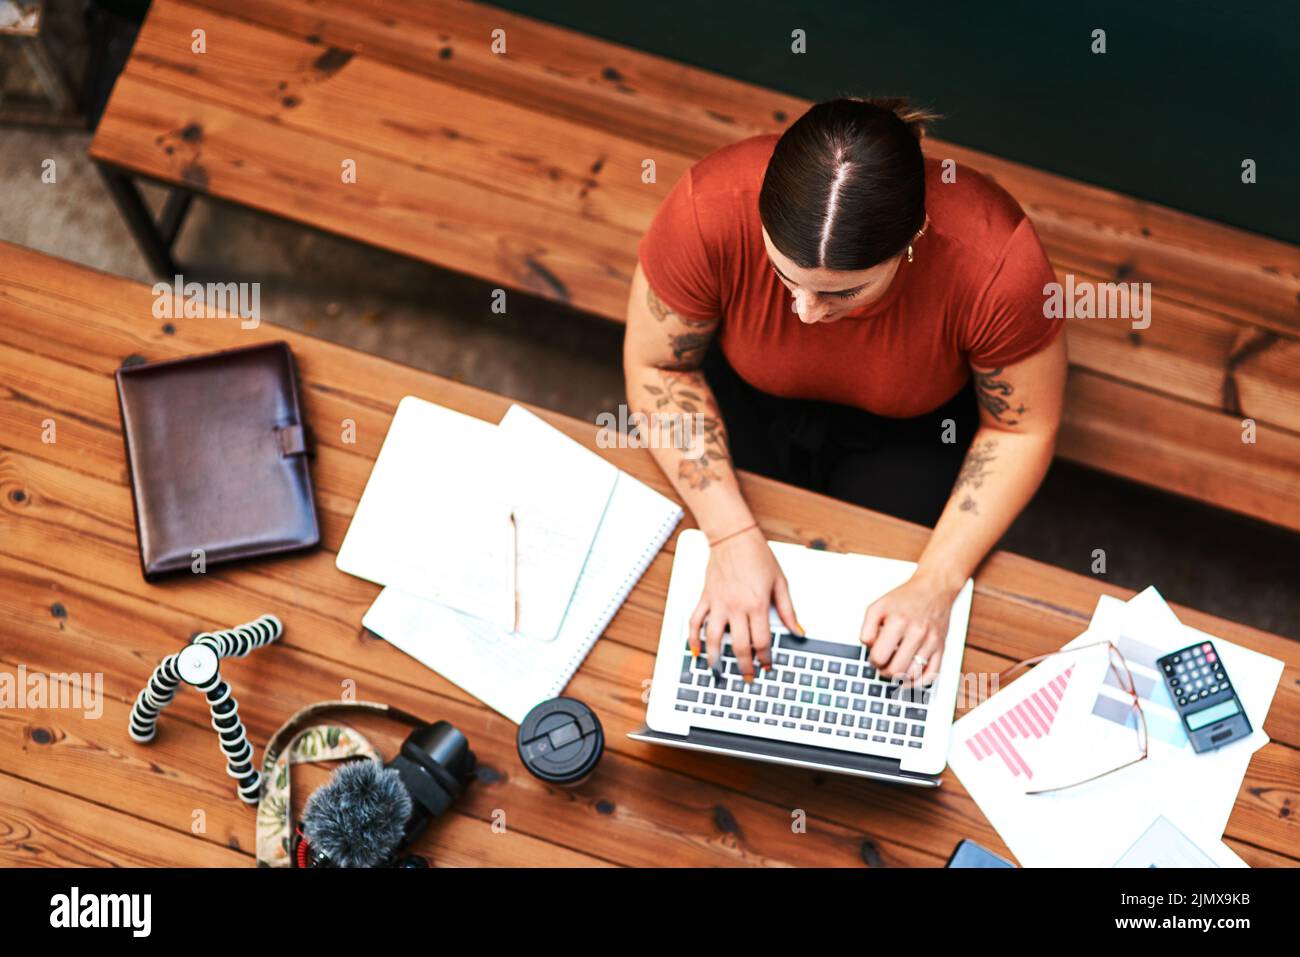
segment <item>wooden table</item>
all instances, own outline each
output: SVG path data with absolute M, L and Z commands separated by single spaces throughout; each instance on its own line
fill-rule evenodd
M 154 744 L 136 745 L 126 736 L 129 705 L 157 661 L 196 633 L 275 612 L 287 626 L 280 644 L 225 667 L 258 754 L 271 731 L 305 702 L 339 698 L 344 690 L 454 723 L 466 732 L 484 768 L 476 784 L 420 845 L 441 865 L 941 865 L 962 836 L 1006 854 L 1003 843 L 949 771 L 939 789 L 928 791 L 642 745 L 623 736 L 643 721 L 642 681 L 650 676 L 672 556 L 672 545 L 657 558 L 568 688 L 596 708 L 608 734 L 608 752 L 596 774 L 577 791 L 551 789 L 524 773 L 514 753 L 514 725 L 360 627 L 360 618 L 379 588 L 336 571 L 333 559 L 399 399 L 410 393 L 495 421 L 508 405 L 507 399 L 268 325 L 244 331 L 234 319 L 154 319 L 150 288 L 0 243 L 0 672 L 103 672 L 105 701 L 101 718 L 68 709 L 0 710 L 0 864 L 250 865 L 254 811 L 236 800 L 199 694 L 183 691 L 163 717 Z M 313 468 L 325 545 L 315 553 L 151 585 L 141 579 L 113 379 L 122 362 L 174 357 L 271 339 L 289 340 L 300 364 L 306 413 L 319 445 Z M 1182 620 L 1287 661 L 1287 666 L 1265 729 L 1274 740 L 1255 755 L 1226 832 L 1227 843 L 1253 866 L 1300 864 L 1300 649 L 1285 639 L 1179 607 Z M 1121 588 L 998 552 L 979 573 L 963 670 L 996 672 L 1014 659 L 1057 648 L 1084 628 L 1099 594 L 1127 595 Z M 743 487 L 770 537 L 915 559 L 926 537 L 922 528 L 759 478 L 745 475 Z M 672 491 L 645 450 L 599 450 L 602 455 L 668 494 Z M 542 412 L 549 421 L 594 449 L 594 425 Z M 373 739 L 390 756 L 404 730 L 383 726 Z M 807 833 L 790 830 L 796 808 L 807 813 Z M 356 422 L 356 444 L 342 442 L 344 419 Z

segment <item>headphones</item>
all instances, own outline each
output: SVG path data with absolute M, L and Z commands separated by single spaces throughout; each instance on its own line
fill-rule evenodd
M 476 760 L 463 733 L 446 721 L 430 723 L 411 713 L 377 702 L 326 702 L 309 705 L 295 713 L 271 736 L 264 753 L 257 820 L 257 854 L 259 865 L 274 867 L 331 867 L 426 866 L 422 858 L 397 854 L 418 839 L 432 819 L 442 814 L 463 794 L 474 774 Z M 331 722 L 322 723 L 312 719 L 348 713 L 370 713 L 414 727 L 395 757 L 385 765 L 379 752 L 356 729 Z M 310 796 L 300 826 L 292 825 L 289 789 L 291 764 L 365 758 L 347 763 Z

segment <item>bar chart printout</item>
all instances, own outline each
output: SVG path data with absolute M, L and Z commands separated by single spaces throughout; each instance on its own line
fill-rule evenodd
M 1000 761 L 1012 777 L 1031 781 L 1035 775 L 1031 756 L 1033 749 L 1024 745 L 1043 740 L 1050 735 L 1071 675 L 1075 669 L 1071 666 L 1060 673 L 999 716 L 993 719 L 965 739 L 964 743 L 978 761 Z

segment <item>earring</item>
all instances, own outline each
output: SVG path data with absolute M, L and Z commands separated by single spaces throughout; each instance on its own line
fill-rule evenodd
M 922 225 L 915 235 L 914 239 L 924 236 L 929 222 L 928 215 Z M 906 250 L 907 262 L 913 263 L 913 244 L 909 242 Z

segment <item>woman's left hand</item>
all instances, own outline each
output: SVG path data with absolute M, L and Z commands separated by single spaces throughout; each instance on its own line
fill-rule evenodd
M 938 674 L 952 606 L 959 590 L 941 584 L 918 572 L 908 581 L 877 599 L 866 610 L 860 638 L 868 647 L 869 662 L 887 679 L 900 678 L 913 684 L 929 684 Z

